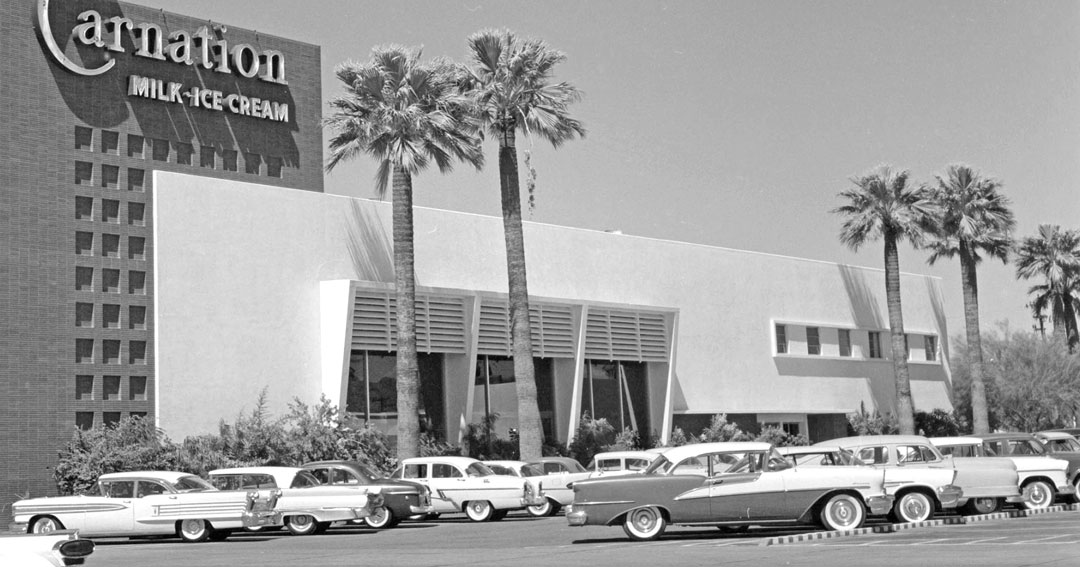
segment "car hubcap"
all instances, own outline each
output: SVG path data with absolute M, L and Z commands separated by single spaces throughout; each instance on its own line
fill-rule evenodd
M 848 501 L 839 501 L 832 507 L 832 517 L 834 522 L 838 525 L 846 526 L 851 524 L 854 520 L 855 516 L 855 510 Z
M 202 530 L 202 525 L 201 521 L 197 520 L 185 520 L 182 527 L 183 531 L 188 534 L 194 536 L 199 534 Z
M 640 510 L 635 512 L 632 517 L 632 523 L 640 532 L 648 532 L 652 530 L 656 523 L 656 519 L 651 510 Z
M 904 505 L 905 516 L 910 520 L 917 520 L 923 518 L 926 512 L 926 507 L 921 499 L 914 497 L 905 498 Z
M 311 519 L 307 516 L 297 516 L 292 519 L 292 524 L 299 528 L 304 529 L 308 527 L 311 523 Z
M 53 521 L 49 519 L 45 519 L 40 521 L 37 523 L 35 533 L 48 533 L 52 532 L 56 530 L 56 526 Z
M 1026 492 L 1031 506 L 1036 507 L 1042 507 L 1046 504 L 1047 498 L 1047 492 L 1041 483 L 1036 482 L 1028 486 Z
M 370 517 L 371 523 L 378 525 L 382 525 L 386 520 L 387 516 L 385 508 L 379 507 L 373 511 Z

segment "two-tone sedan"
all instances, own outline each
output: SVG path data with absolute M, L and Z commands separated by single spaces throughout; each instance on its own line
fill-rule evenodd
M 868 513 L 884 514 L 892 507 L 893 499 L 885 493 L 883 472 L 869 467 L 794 467 L 767 442 L 729 442 L 696 444 L 673 448 L 663 453 L 641 474 L 584 480 L 574 483 L 575 500 L 567 513 L 568 525 L 620 525 L 632 540 L 651 540 L 660 537 L 668 525 L 708 525 L 726 528 L 754 525 L 794 524 L 816 524 L 830 530 L 849 530 L 862 525 Z
M 957 472 L 949 468 L 883 467 L 886 493 L 895 498 L 893 508 L 888 513 L 889 520 L 897 522 L 918 522 L 928 519 L 935 512 L 956 508 L 962 495 L 962 490 L 953 484 Z M 850 451 L 839 446 L 824 443 L 812 446 L 782 447 L 777 450 L 794 465 L 804 467 L 827 466 L 874 466 L 862 462 Z
M 211 481 L 218 489 L 247 491 L 247 512 L 243 518 L 245 527 L 256 528 L 284 525 L 294 535 L 322 534 L 335 522 L 350 522 L 367 517 L 384 503 L 379 486 L 354 485 L 324 486 L 310 472 L 298 467 L 265 466 L 261 467 L 240 467 L 214 470 L 209 473 Z
M 542 469 L 544 473 L 544 479 L 540 482 L 548 502 L 544 505 L 529 508 L 529 513 L 535 516 L 550 516 L 558 513 L 560 509 L 571 504 L 574 498 L 573 483 L 592 477 L 592 473 L 580 464 L 577 460 L 567 457 L 561 457 L 551 456 L 532 461 L 529 464 Z
M 1021 492 L 1027 498 L 1023 505 L 1026 509 L 1042 509 L 1052 505 L 1056 496 L 1066 500 L 1070 498 L 1077 492 L 1067 477 L 1068 461 L 1033 452 L 1042 448 L 1034 445 L 1028 445 L 1026 453 L 998 455 L 987 447 L 982 436 L 970 436 L 944 437 L 929 438 L 931 442 L 945 455 L 976 458 L 1002 456 L 1011 460 L 1015 465 L 1018 473 Z M 1029 439 L 1021 441 L 1027 444 Z
M 435 515 L 446 513 L 465 513 L 471 521 L 480 522 L 503 519 L 508 512 L 545 503 L 544 495 L 535 492 L 532 484 L 521 478 L 495 474 L 491 469 L 478 460 L 466 457 L 445 456 L 410 458 L 405 459 L 391 475 L 391 479 L 399 479 L 421 483 L 431 489 L 431 500 Z
M 234 530 L 244 528 L 242 517 L 246 510 L 247 502 L 245 493 L 220 491 L 199 477 L 188 473 L 165 471 L 134 471 L 101 475 L 97 482 L 98 494 L 20 500 L 13 504 L 14 529 L 38 534 L 65 529 L 78 530 L 83 537 L 118 537 L 164 535 L 176 535 L 187 542 L 224 539 Z
M 959 506 L 963 512 L 973 514 L 985 514 L 997 509 L 1001 502 L 1022 503 L 1027 499 L 1020 493 L 1019 478 L 1015 464 L 1008 459 L 996 458 L 945 458 L 941 453 L 926 437 L 914 435 L 870 435 L 829 440 L 820 444 L 836 445 L 852 451 L 861 461 L 883 468 L 915 469 L 919 468 L 955 470 L 955 477 L 952 482 L 962 490 Z M 935 508 L 929 498 L 912 494 L 902 507 L 909 511 L 909 516 L 924 519 L 932 517 Z
M 379 491 L 383 499 L 383 505 L 372 510 L 371 514 L 361 520 L 367 526 L 376 529 L 392 528 L 405 518 L 430 514 L 434 511 L 431 505 L 430 490 L 420 483 L 387 478 L 383 473 L 364 463 L 348 461 L 319 461 L 305 464 L 301 467 L 313 474 L 323 485 L 338 486 L 365 486 L 370 489 Z

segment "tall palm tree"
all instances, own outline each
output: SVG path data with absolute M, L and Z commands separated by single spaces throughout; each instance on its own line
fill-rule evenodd
M 434 162 L 441 172 L 450 172 L 454 160 L 460 160 L 481 169 L 483 156 L 475 120 L 468 111 L 468 101 L 459 91 L 460 77 L 457 67 L 445 60 L 420 63 L 421 50 L 392 45 L 374 48 L 367 64 L 348 62 L 339 66 L 335 72 L 347 91 L 330 102 L 333 112 L 323 123 L 335 132 L 329 143 L 330 156 L 325 168 L 328 172 L 343 161 L 366 153 L 379 162 L 375 180 L 375 193 L 382 199 L 392 178 L 392 205 L 397 331 L 396 376 L 398 424 L 398 458 L 419 456 L 419 385 L 415 323 L 415 288 L 412 195 L 412 178 Z
M 513 359 L 518 405 L 520 455 L 524 461 L 541 457 L 543 433 L 538 410 L 531 338 L 516 138 L 517 131 L 547 140 L 555 147 L 585 133 L 582 124 L 568 115 L 568 106 L 580 99 L 580 91 L 566 82 L 553 83 L 554 66 L 566 59 L 565 55 L 537 39 L 519 40 L 512 32 L 505 30 L 484 30 L 470 36 L 467 41 L 471 62 L 466 82 L 483 130 L 498 141 L 501 201 L 507 259 Z
M 927 261 L 932 265 L 942 258 L 959 257 L 960 262 L 967 344 L 967 354 L 971 376 L 971 402 L 973 414 L 973 429 L 976 434 L 988 433 L 990 429 L 983 371 L 978 299 L 977 265 L 981 262 L 983 255 L 1006 262 L 1012 243 L 1011 232 L 1015 226 L 1015 220 L 1007 198 L 1000 192 L 1001 184 L 996 180 L 984 177 L 967 165 L 950 164 L 943 175 L 936 176 L 937 185 L 931 192 L 933 201 L 939 209 L 934 237 L 928 245 L 932 253 Z
M 914 416 L 901 304 L 898 243 L 904 239 L 916 247 L 921 246 L 935 210 L 926 186 L 909 184 L 909 172 L 882 165 L 862 175 L 850 178 L 855 187 L 840 192 L 839 196 L 848 203 L 831 210 L 843 218 L 840 241 L 855 251 L 865 243 L 881 238 L 884 242 L 884 256 L 887 304 L 888 308 L 891 340 L 891 351 L 895 377 L 899 429 L 902 434 L 914 434 Z
M 1035 306 L 1038 313 L 1050 306 L 1055 335 L 1064 337 L 1071 351 L 1080 341 L 1077 326 L 1075 305 L 1077 301 L 1076 289 L 1080 278 L 1080 230 L 1061 230 L 1060 225 L 1039 225 L 1037 236 L 1023 238 L 1016 250 L 1017 258 L 1016 262 L 1017 278 L 1028 279 L 1040 274 L 1045 280 L 1045 284 L 1035 286 L 1028 292 L 1036 295 Z

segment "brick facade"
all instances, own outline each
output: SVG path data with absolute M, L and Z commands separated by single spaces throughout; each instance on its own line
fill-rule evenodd
M 76 426 L 103 423 L 133 414 L 155 415 L 155 377 L 152 171 L 163 170 L 322 192 L 320 53 L 319 47 L 228 26 L 214 31 L 231 46 L 250 45 L 249 54 L 275 49 L 285 56 L 287 85 L 135 55 L 134 34 L 123 34 L 123 52 L 108 53 L 116 64 L 102 75 L 87 77 L 68 71 L 51 56 L 34 18 L 39 3 L 32 0 L 0 0 L 0 205 L 0 435 L 0 526 L 10 521 L 10 504 L 20 495 L 55 495 L 52 473 L 57 453 Z M 118 16 L 159 26 L 167 34 L 181 29 L 193 34 L 209 21 L 111 1 L 52 2 L 47 15 L 56 43 L 68 58 L 90 69 L 104 63 L 106 50 L 81 45 L 71 35 L 81 11 L 95 10 L 105 19 Z M 193 87 L 288 104 L 288 120 L 282 122 L 127 94 L 132 75 Z

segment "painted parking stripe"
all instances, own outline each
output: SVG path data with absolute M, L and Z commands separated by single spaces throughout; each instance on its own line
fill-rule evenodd
M 979 539 L 973 540 L 969 542 L 964 543 L 963 545 L 972 545 L 996 540 L 1005 539 L 1007 536 L 998 536 L 998 537 Z
M 1050 536 L 1043 538 L 1039 538 L 1035 539 L 1012 542 L 1012 545 L 1018 545 L 1031 543 L 1038 542 L 1048 542 L 1048 540 L 1056 539 L 1063 537 L 1071 536 L 1074 534 L 1059 534 L 1061 535 Z

